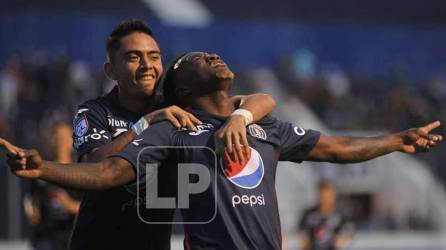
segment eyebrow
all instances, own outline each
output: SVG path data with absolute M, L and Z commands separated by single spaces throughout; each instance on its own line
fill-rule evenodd
M 187 55 L 186 58 L 187 60 L 191 60 L 197 57 L 201 57 L 204 56 L 205 53 L 199 52 L 196 53 Z
M 146 53 L 146 52 L 139 50 L 129 50 L 124 53 L 126 55 L 133 53 L 138 54 L 142 53 Z M 147 54 L 156 54 L 161 55 L 161 52 L 158 50 L 152 50 L 147 52 L 149 53 Z

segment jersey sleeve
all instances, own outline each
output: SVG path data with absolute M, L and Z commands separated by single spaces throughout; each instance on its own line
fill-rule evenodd
M 341 216 L 341 221 L 337 227 L 336 226 L 335 231 L 336 235 L 342 235 L 350 237 L 354 234 L 354 225 L 349 219 L 344 216 Z
M 309 153 L 317 143 L 320 137 L 320 132 L 314 130 L 306 129 L 296 126 L 290 123 L 281 121 L 277 121 L 278 125 L 280 140 L 281 144 L 281 148 L 279 160 L 282 161 L 291 161 L 300 163 L 306 159 Z
M 168 122 L 162 122 L 152 125 L 138 136 L 121 150 L 112 156 L 110 157 L 119 157 L 128 161 L 133 167 L 139 178 L 144 178 L 148 170 L 149 172 L 151 167 L 157 167 L 162 161 L 166 160 L 172 150 L 169 146 L 174 146 L 172 135 L 175 131 L 172 125 Z
M 108 124 L 107 115 L 105 111 L 97 104 L 92 102 L 88 102 L 79 106 L 73 122 L 73 145 L 78 154 L 79 159 L 83 155 L 95 149 L 111 142 L 111 134 L 108 129 Z

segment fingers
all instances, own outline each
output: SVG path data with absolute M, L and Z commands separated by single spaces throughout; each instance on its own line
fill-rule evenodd
M 240 161 L 244 161 L 244 160 L 249 154 L 249 146 L 247 138 L 246 129 L 245 125 L 243 120 L 236 117 L 231 117 L 219 130 L 217 133 L 217 139 L 223 143 L 227 152 L 235 154 L 234 157 L 237 157 Z
M 242 133 L 244 134 L 241 134 L 241 138 L 243 146 L 244 146 L 245 152 L 244 152 L 247 157 L 249 156 L 249 144 L 248 142 L 246 133 Z
M 22 169 L 26 169 L 26 158 L 20 156 L 16 154 L 9 154 L 8 152 L 7 157 L 7 163 L 10 167 L 11 171 L 14 171 Z
M 178 129 L 182 128 L 181 127 L 180 121 L 172 114 L 168 113 L 167 115 L 166 113 L 166 119 L 170 121 L 173 125 L 175 127 Z
M 193 123 L 197 125 L 201 125 L 202 123 L 201 121 L 192 114 L 188 113 L 189 115 L 189 117 L 192 122 Z
M 196 117 L 180 108 L 175 106 L 173 106 L 168 108 L 168 110 L 166 110 L 167 114 L 171 114 L 172 116 L 176 118 L 178 124 L 181 126 L 176 128 L 188 128 L 189 130 L 196 131 L 198 130 L 195 124 L 201 124 L 201 121 L 196 118 Z
M 238 159 L 241 161 L 245 160 L 244 159 L 243 151 L 240 143 L 240 138 L 238 134 L 233 134 L 233 139 L 234 145 L 236 152 L 234 152 L 238 155 Z
M 442 141 L 443 138 L 442 135 L 436 134 L 432 134 L 430 135 L 429 136 L 429 140 L 436 142 L 438 142 Z
M 180 128 L 186 128 L 193 131 L 197 131 L 198 130 L 196 127 L 189 118 L 188 114 L 184 113 L 174 113 L 173 115 L 176 117 L 179 122 L 181 126 Z
M 1 138 L 0 139 L 0 147 L 2 147 L 10 153 L 15 154 L 16 154 L 20 151 L 22 150 L 22 149 L 12 144 L 6 140 Z
M 429 139 L 427 145 L 431 147 L 432 147 L 436 146 L 438 142 L 442 141 L 442 139 L 443 139 L 441 135 L 435 134 L 431 134 L 433 135 L 429 135 Z
M 232 153 L 232 135 L 229 133 L 228 132 L 225 136 L 226 141 L 225 142 L 227 152 Z
M 188 129 L 193 131 L 197 131 L 197 128 L 196 127 L 190 119 L 189 117 L 189 119 L 185 119 L 185 121 L 186 125 L 185 125 Z
M 433 123 L 427 124 L 426 126 L 420 127 L 423 129 L 428 133 L 441 125 L 440 121 L 434 121 L 436 122 L 431 122 Z

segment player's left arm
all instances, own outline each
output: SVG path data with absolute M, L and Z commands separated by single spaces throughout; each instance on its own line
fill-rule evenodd
M 354 234 L 355 228 L 353 222 L 349 221 L 345 218 L 342 218 L 342 220 L 341 224 L 336 227 L 335 230 L 335 236 L 332 243 L 334 245 L 335 249 L 343 249 L 347 248 L 350 244 L 352 240 Z
M 431 131 L 440 126 L 440 122 L 436 121 L 421 127 L 414 128 L 385 136 L 371 137 L 357 137 L 331 136 L 321 135 L 319 140 L 314 147 L 309 153 L 307 160 L 314 161 L 324 161 L 336 163 L 352 163 L 365 161 L 387 154 L 397 151 L 411 154 L 428 151 L 430 148 L 435 146 L 442 140 L 442 136 L 438 134 L 432 134 Z
M 247 151 L 248 147 L 248 144 L 246 132 L 246 126 L 261 119 L 272 112 L 276 106 L 276 102 L 270 95 L 264 94 L 253 94 L 251 95 L 238 95 L 231 97 L 231 101 L 233 102 L 234 106 L 238 108 L 228 119 L 224 125 L 217 131 L 216 135 L 218 139 L 217 142 L 217 152 L 222 152 L 225 148 L 230 153 L 232 153 L 232 147 L 234 146 L 241 160 L 243 159 L 242 144 Z

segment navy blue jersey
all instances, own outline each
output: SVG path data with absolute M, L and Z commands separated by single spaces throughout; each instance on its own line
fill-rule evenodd
M 351 235 L 352 231 L 352 224 L 348 222 L 344 216 L 340 212 L 335 211 L 328 216 L 323 216 L 319 211 L 318 207 L 307 209 L 304 213 L 299 224 L 301 232 L 305 234 L 308 238 L 310 242 L 310 250 L 336 250 L 335 240 L 338 236 L 342 234 Z
M 189 208 L 182 209 L 183 220 L 187 222 L 200 222 L 195 224 L 191 223 L 185 225 L 185 248 L 198 249 L 281 249 L 281 231 L 275 185 L 276 168 L 278 160 L 299 162 L 303 161 L 319 139 L 319 132 L 311 130 L 306 130 L 285 122 L 269 117 L 263 119 L 255 124 L 249 125 L 247 129 L 250 148 L 249 157 L 242 161 L 227 156 L 215 159 L 212 153 L 202 147 L 214 148 L 214 132 L 225 122 L 226 118 L 199 111 L 192 111 L 203 123 L 197 132 L 193 132 L 186 130 L 177 130 L 170 124 L 166 122 L 153 125 L 141 134 L 137 139 L 115 155 L 128 161 L 137 169 L 139 181 L 150 180 L 147 166 L 165 159 L 172 159 L 180 163 L 192 163 L 208 167 L 211 185 L 204 192 L 189 195 Z M 177 147 L 175 148 L 156 148 L 161 145 Z
M 127 187 L 118 187 L 103 191 L 90 191 L 85 193 L 75 225 L 71 241 L 71 249 L 170 249 L 170 225 L 147 225 L 138 218 L 137 211 L 137 195 Z M 110 93 L 103 97 L 88 101 L 80 106 L 74 120 L 73 129 L 74 148 L 78 151 L 79 158 L 88 153 L 110 142 L 129 129 L 141 116 L 133 113 L 119 106 L 117 86 Z M 156 215 L 167 220 L 171 216 L 164 211 L 155 212 Z

